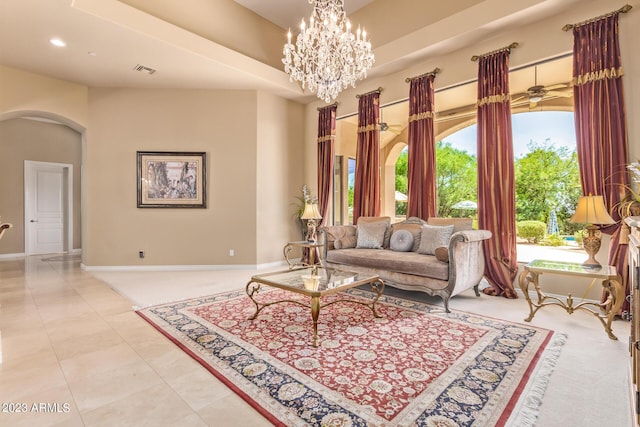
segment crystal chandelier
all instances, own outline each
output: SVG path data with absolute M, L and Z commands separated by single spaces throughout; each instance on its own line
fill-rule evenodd
M 307 29 L 304 18 L 300 26 L 301 30 L 294 45 L 291 41 L 291 31 L 288 32 L 288 40 L 283 49 L 283 60 L 285 72 L 290 75 L 290 81 L 299 81 L 303 89 L 307 88 L 328 103 L 349 86 L 355 87 L 355 81 L 365 78 L 374 61 L 374 56 L 371 50 L 371 44 L 366 38 L 366 31 L 358 29 L 355 35 L 351 32 L 351 25 L 344 11 L 344 0 L 309 0 L 309 3 L 314 3 L 314 9 Z

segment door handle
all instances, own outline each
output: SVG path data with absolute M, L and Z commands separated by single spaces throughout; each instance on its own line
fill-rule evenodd
M 38 222 L 38 220 L 31 219 L 30 221 L 31 223 Z

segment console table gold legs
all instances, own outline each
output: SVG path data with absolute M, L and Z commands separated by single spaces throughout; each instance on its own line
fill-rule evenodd
M 602 324 L 609 338 L 613 340 L 618 340 L 612 331 L 611 325 L 616 313 L 618 312 L 624 301 L 624 291 L 620 276 L 605 278 L 602 282 L 602 287 L 607 297 L 604 303 L 598 303 L 586 301 L 580 299 L 576 305 L 572 294 L 568 294 L 566 300 L 554 296 L 546 295 L 542 292 L 539 283 L 539 272 L 529 270 L 525 267 L 519 278 L 519 285 L 529 306 L 530 312 L 529 316 L 523 320 L 530 322 L 539 309 L 545 306 L 556 305 L 562 307 L 570 314 L 574 313 L 577 310 L 584 310 L 594 315 Z M 533 285 L 537 296 L 537 302 L 532 301 L 529 295 L 529 285 Z

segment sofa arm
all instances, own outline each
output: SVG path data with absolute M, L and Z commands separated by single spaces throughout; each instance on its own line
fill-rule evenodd
M 450 241 L 450 246 L 456 242 L 469 242 L 480 241 L 488 239 L 492 237 L 492 232 L 488 230 L 463 230 L 453 234 Z
M 449 245 L 449 283 L 447 288 L 451 296 L 455 295 L 469 288 L 474 287 L 478 296 L 477 286 L 484 274 L 485 260 L 482 242 L 492 237 L 492 233 L 487 230 L 465 230 L 454 233 L 451 238 Z

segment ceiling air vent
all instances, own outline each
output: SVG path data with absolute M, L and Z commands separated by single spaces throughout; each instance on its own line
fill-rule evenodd
M 156 72 L 156 70 L 152 68 L 139 64 L 135 66 L 134 69 L 135 70 L 139 72 L 144 72 L 150 75 Z

